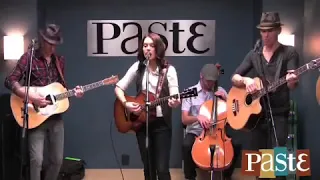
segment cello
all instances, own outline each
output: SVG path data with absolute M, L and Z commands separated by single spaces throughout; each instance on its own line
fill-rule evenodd
M 225 101 L 218 97 L 214 95 L 214 100 L 208 100 L 202 104 L 199 111 L 199 115 L 211 120 L 211 125 L 208 129 L 204 129 L 200 136 L 196 137 L 196 138 L 191 151 L 192 157 L 196 165 L 201 169 L 211 171 L 221 171 L 229 168 L 232 162 L 234 155 L 233 144 L 232 146 L 231 138 L 227 137 L 225 129 L 225 126 L 227 122 L 227 105 Z

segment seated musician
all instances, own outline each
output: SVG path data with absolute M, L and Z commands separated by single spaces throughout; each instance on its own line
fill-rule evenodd
M 200 135 L 204 129 L 210 127 L 210 120 L 198 115 L 200 107 L 205 101 L 209 100 L 213 100 L 214 94 L 224 100 L 227 98 L 227 93 L 222 87 L 218 87 L 216 91 L 214 90 L 216 89 L 215 85 L 219 75 L 219 71 L 215 64 L 205 64 L 200 73 L 200 81 L 195 85 L 190 88 L 197 87 L 198 93 L 197 97 L 182 99 L 182 121 L 185 126 L 186 124 L 186 133 L 183 144 L 184 173 L 186 180 L 196 180 L 196 170 L 197 166 L 194 162 L 191 153 L 194 142 L 196 137 Z M 224 174 L 225 178 L 231 177 L 232 173 L 226 171 Z M 235 152 L 235 156 L 239 153 Z
M 124 92 L 131 83 L 135 83 L 137 92 L 146 91 L 146 66 L 144 63 L 149 55 L 149 91 L 154 94 L 156 94 L 158 84 L 158 80 L 163 71 L 162 71 L 165 67 L 167 70 L 159 97 L 163 97 L 179 93 L 177 73 L 175 68 L 171 65 L 167 66 L 167 62 L 164 58 L 165 54 L 165 46 L 159 35 L 154 33 L 151 33 L 142 38 L 138 53 L 138 61 L 133 64 L 128 70 L 125 75 L 117 84 L 115 91 L 117 97 L 130 112 L 137 113 L 141 112 L 141 107 L 139 103 L 127 101 L 124 95 Z M 136 135 L 142 160 L 144 165 L 144 174 L 146 180 L 153 180 L 157 179 L 162 180 L 170 180 L 171 178 L 169 170 L 169 164 L 172 135 L 171 120 L 172 112 L 172 107 L 177 107 L 180 103 L 180 98 L 176 99 L 169 99 L 168 103 L 164 103 L 156 108 L 156 117 L 149 116 L 149 134 L 150 144 L 149 148 L 150 156 L 150 161 L 151 167 L 148 166 L 148 162 L 146 147 L 146 128 L 145 123 L 136 133 Z M 149 171 L 151 168 L 151 176 L 150 178 Z M 150 113 L 153 111 L 150 108 Z

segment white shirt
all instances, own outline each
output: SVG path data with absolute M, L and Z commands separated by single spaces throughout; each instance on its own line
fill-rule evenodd
M 125 91 L 132 82 L 135 82 L 136 78 L 136 73 L 138 69 L 139 61 L 137 61 L 129 68 L 125 75 L 116 85 L 124 91 Z M 173 66 L 169 66 L 168 70 L 167 71 L 167 76 L 169 91 L 170 95 L 179 94 L 179 90 L 177 74 L 176 70 Z M 155 95 L 156 91 L 159 75 L 159 69 L 157 66 L 157 69 L 153 72 L 149 71 L 149 91 Z M 142 89 L 140 90 L 146 90 L 146 72 L 144 72 L 143 76 L 142 85 Z M 161 106 L 156 106 L 156 111 L 157 117 L 161 117 L 163 116 L 161 108 Z

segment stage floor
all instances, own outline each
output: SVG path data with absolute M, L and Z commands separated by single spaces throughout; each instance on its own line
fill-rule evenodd
M 86 171 L 86 175 L 84 180 L 123 180 L 119 169 L 87 169 Z M 144 180 L 143 171 L 142 169 L 123 169 L 122 172 L 123 172 L 124 180 Z M 184 180 L 183 173 L 182 169 L 171 169 L 171 174 L 172 180 Z M 245 177 L 241 175 L 241 171 L 240 169 L 236 169 L 233 175 L 233 180 L 253 180 L 256 178 L 252 177 Z M 208 180 L 211 178 L 204 172 L 200 172 L 199 171 L 197 180 Z M 213 180 L 217 180 L 221 178 L 215 176 Z

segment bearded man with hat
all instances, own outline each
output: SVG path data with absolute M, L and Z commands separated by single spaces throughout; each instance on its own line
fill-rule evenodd
M 29 140 L 30 166 L 30 180 L 39 180 L 43 165 L 43 154 L 45 138 L 48 138 L 48 165 L 45 169 L 43 180 L 57 180 L 63 159 L 64 145 L 64 124 L 62 118 L 62 114 L 51 115 L 44 123 L 35 128 L 28 130 Z M 65 59 L 64 57 L 56 54 L 56 46 L 63 43 L 63 39 L 61 35 L 61 30 L 59 26 L 54 24 L 49 24 L 43 29 L 39 31 L 39 47 L 35 50 L 32 62 L 32 70 L 30 78 L 30 86 L 44 86 L 56 82 L 60 83 L 66 88 L 66 83 L 64 79 Z M 26 76 L 27 68 L 31 52 L 29 51 L 22 55 L 10 74 L 5 78 L 5 86 L 15 94 L 21 98 L 25 97 Z M 39 107 L 43 107 L 51 103 L 38 93 L 29 91 L 29 100 Z M 74 89 L 76 97 L 83 97 L 83 92 L 82 87 L 76 86 Z M 24 82 L 20 83 L 21 79 Z
M 251 150 L 266 149 L 271 149 L 274 147 L 279 146 L 283 147 L 286 146 L 288 134 L 288 121 L 290 106 L 290 90 L 294 89 L 297 85 L 298 79 L 292 72 L 299 67 L 299 56 L 294 47 L 285 45 L 278 42 L 278 36 L 281 32 L 281 26 L 283 25 L 280 20 L 279 12 L 264 12 L 261 17 L 260 24 L 256 26 L 260 32 L 262 43 L 257 43 L 253 50 L 250 50 L 232 77 L 232 82 L 234 86 L 245 86 L 248 93 L 254 93 L 257 91 L 258 87 L 252 78 L 255 77 L 260 77 L 265 88 L 267 83 L 272 83 L 282 77 L 286 76 L 287 83 L 279 87 L 267 96 L 261 98 L 262 106 L 262 118 L 256 119 L 257 125 L 251 132 L 252 134 L 250 137 Z M 251 73 L 251 78 L 246 74 Z

